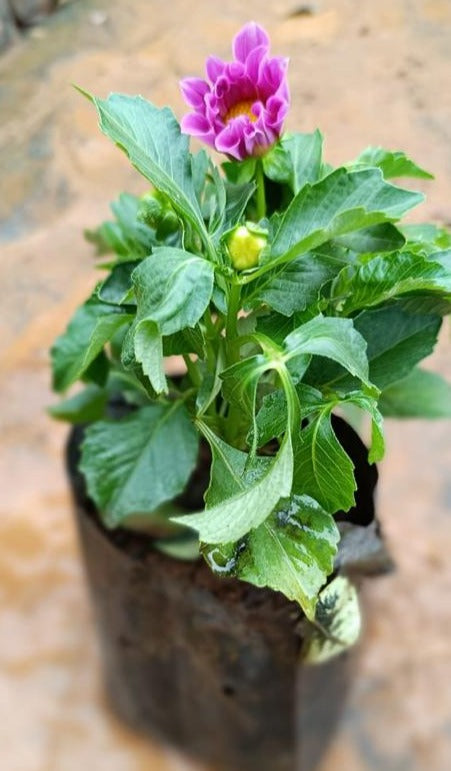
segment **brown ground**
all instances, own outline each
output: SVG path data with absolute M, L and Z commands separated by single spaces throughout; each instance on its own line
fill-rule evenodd
M 69 85 L 74 81 L 103 96 L 111 89 L 143 93 L 158 104 L 169 103 L 182 113 L 177 81 L 183 74 L 200 74 L 207 53 L 227 55 L 232 34 L 249 18 L 259 19 L 271 32 L 276 52 L 289 54 L 293 108 L 288 126 L 308 131 L 319 125 L 326 135 L 330 161 L 347 160 L 369 143 L 402 148 L 437 175 L 436 182 L 427 184 L 428 201 L 413 218 L 449 222 L 451 194 L 451 3 L 447 0 L 327 0 L 308 4 L 313 13 L 293 13 L 306 5 L 286 0 L 265 7 L 256 0 L 220 2 L 81 1 L 69 4 L 4 55 L 0 63 L 0 154 L 3 196 L 0 201 L 2 316 L 1 323 L 3 426 L 0 436 L 2 483 L 0 530 L 0 652 L 0 766 L 7 771 L 136 771 L 188 769 L 188 765 L 168 752 L 135 739 L 113 720 L 104 706 L 99 686 L 97 651 L 75 543 L 61 458 L 66 428 L 49 422 L 42 410 L 50 402 L 47 349 L 95 278 L 91 254 L 81 235 L 82 227 L 95 225 L 119 190 L 143 191 L 146 186 L 98 130 L 92 108 Z M 447 771 L 451 757 L 451 614 L 449 605 L 451 574 L 447 552 L 451 550 L 449 426 L 444 423 L 388 422 L 389 455 L 382 468 L 379 509 L 399 571 L 368 586 L 368 613 L 361 668 L 343 726 L 320 771 Z M 451 377 L 447 331 L 430 365 Z

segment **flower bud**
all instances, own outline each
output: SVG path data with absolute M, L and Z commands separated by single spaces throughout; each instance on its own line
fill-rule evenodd
M 163 204 L 160 198 L 160 194 L 157 192 L 150 192 L 145 194 L 141 197 L 137 215 L 137 220 L 144 223 L 156 229 L 163 213 Z
M 233 230 L 228 239 L 227 246 L 231 261 L 236 270 L 246 270 L 257 266 L 259 261 L 260 256 L 267 243 L 267 235 L 266 231 L 252 227 L 250 224 L 239 226 Z
M 167 236 L 176 231 L 179 225 L 177 216 L 167 196 L 157 191 L 144 194 L 141 198 L 137 216 L 138 221 L 142 222 L 155 229 L 156 233 L 158 239 L 163 239 Z

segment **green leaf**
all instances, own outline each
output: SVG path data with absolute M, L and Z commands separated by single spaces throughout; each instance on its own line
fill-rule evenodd
M 339 535 L 333 519 L 313 500 L 303 496 L 292 499 L 286 504 L 282 504 L 262 524 L 250 531 L 243 541 L 224 545 L 203 546 L 203 553 L 213 570 L 221 574 L 231 573 L 258 586 L 267 586 L 285 593 L 288 598 L 298 601 L 306 613 L 313 613 L 316 595 L 333 568 L 333 560 Z M 265 479 L 273 468 L 273 461 L 267 457 L 256 457 L 253 467 L 248 466 L 248 455 L 228 445 L 211 431 L 207 426 L 203 425 L 202 429 L 212 449 L 212 460 L 211 483 L 206 495 L 207 514 L 211 513 L 214 507 L 221 507 L 221 502 L 245 491 L 248 485 Z M 184 517 L 184 524 L 189 524 L 190 517 Z
M 100 256 L 113 252 L 119 260 L 137 260 L 151 253 L 152 246 L 156 244 L 155 232 L 147 225 L 137 219 L 140 202 L 140 198 L 123 192 L 116 201 L 110 205 L 117 221 L 112 222 L 108 221 L 103 223 L 94 231 L 85 231 L 85 238 L 97 247 L 97 252 Z
M 198 531 L 200 540 L 205 543 L 221 544 L 238 540 L 251 530 L 259 526 L 270 514 L 280 499 L 290 496 L 293 471 L 293 454 L 289 432 L 287 432 L 278 454 L 261 476 L 261 459 L 256 458 L 248 470 L 245 483 L 241 478 L 240 492 L 217 502 L 202 513 L 174 518 L 174 521 Z M 237 451 L 207 433 L 207 437 L 212 448 L 213 456 L 217 456 L 215 474 L 222 473 L 220 484 L 222 489 L 227 483 L 224 474 L 233 476 L 234 484 L 240 479 L 241 460 L 236 456 Z M 208 502 L 210 503 L 212 494 L 209 490 Z M 218 472 L 217 468 L 227 470 Z M 253 478 L 257 480 L 252 483 Z
M 162 503 L 173 498 L 183 490 L 196 463 L 198 448 L 198 436 L 183 403 L 179 401 L 172 404 L 154 404 L 140 408 L 120 421 L 99 421 L 88 428 L 82 448 L 82 455 L 80 467 L 86 478 L 89 495 L 95 502 L 106 526 L 112 528 L 121 525 L 129 514 L 151 513 Z
M 101 387 L 105 387 L 110 371 L 110 362 L 103 349 L 94 359 L 83 373 L 80 379 L 85 383 L 91 383 Z M 111 339 L 111 344 L 114 342 Z
M 400 252 L 387 255 L 380 255 L 361 265 L 352 265 L 343 269 L 334 283 L 332 297 L 340 301 L 341 311 L 347 315 L 361 309 L 377 305 L 407 293 L 415 292 L 432 293 L 451 298 L 451 271 L 440 264 L 419 254 L 404 252 Z
M 304 354 L 313 354 L 329 358 L 345 367 L 349 372 L 364 382 L 368 384 L 368 365 L 365 340 L 355 328 L 351 319 L 319 316 L 297 328 L 286 337 L 284 342 L 285 360 Z
M 212 264 L 206 260 L 183 250 L 169 247 L 155 248 L 152 255 L 141 263 L 132 274 L 133 287 L 137 302 L 137 316 L 125 348 L 129 348 L 134 337 L 134 354 L 157 393 L 167 390 L 163 368 L 163 336 L 169 336 L 195 326 L 205 311 L 209 304 L 213 288 L 214 272 Z M 130 351 L 124 351 L 124 366 L 130 361 Z
M 302 429 L 295 443 L 294 460 L 293 491 L 299 494 L 306 494 L 314 498 L 327 510 L 332 512 L 349 510 L 355 503 L 354 494 L 356 487 L 353 470 L 355 466 L 344 450 L 336 437 L 331 424 L 331 406 L 325 406 L 310 423 L 306 428 Z
M 107 391 L 94 385 L 88 385 L 85 389 L 65 400 L 48 408 L 48 412 L 53 418 L 76 424 L 87 423 L 101 419 L 105 413 L 107 398 Z
M 170 500 L 163 503 L 151 512 L 131 514 L 126 517 L 126 526 L 127 530 L 150 535 L 154 538 L 175 538 L 193 535 L 185 528 L 183 528 L 171 522 L 170 517 L 185 510 L 174 500 Z M 155 542 L 152 541 L 152 547 Z
M 196 398 L 196 409 L 198 418 L 204 414 L 211 404 L 215 402 L 216 398 L 221 391 L 222 383 L 220 376 L 224 367 L 224 353 L 221 345 L 216 356 L 215 369 L 214 373 L 208 371 L 206 364 L 202 364 L 202 380 Z
M 385 443 L 383 425 L 383 417 L 378 407 L 377 400 L 361 391 L 349 392 L 344 399 L 339 401 L 337 405 L 353 404 L 370 415 L 372 423 L 372 429 L 371 446 L 368 457 L 370 463 L 378 462 L 382 459 L 385 453 Z
M 202 359 L 204 355 L 204 348 L 205 342 L 202 330 L 198 323 L 194 328 L 186 328 L 172 335 L 163 338 L 163 355 L 166 356 L 194 353 Z
M 268 178 L 274 181 L 288 184 L 295 195 L 306 183 L 315 182 L 320 178 L 322 163 L 322 153 L 323 137 L 317 129 L 314 133 L 297 133 L 284 135 L 279 143 L 274 146 L 263 158 L 263 166 L 265 174 Z
M 224 215 L 221 225 L 215 233 L 216 238 L 234 227 L 241 222 L 246 209 L 247 205 L 255 190 L 255 183 L 235 185 L 225 183 L 225 189 L 226 197 Z
M 189 537 L 183 536 L 176 538 L 157 539 L 153 540 L 152 547 L 174 559 L 185 561 L 194 561 L 199 559 L 200 555 L 198 539 L 191 532 Z
M 157 324 L 153 321 L 149 319 L 144 319 L 135 328 L 130 330 L 130 334 L 133 335 L 133 339 L 134 353 L 137 361 L 141 364 L 143 372 L 148 378 L 156 394 L 167 392 L 167 383 L 164 371 L 163 360 L 163 340 Z
M 413 369 L 407 377 L 391 385 L 382 392 L 379 405 L 382 413 L 387 417 L 408 418 L 451 418 L 451 385 L 438 374 L 423 369 Z
M 209 239 L 196 196 L 193 181 L 191 159 L 188 148 L 189 138 L 181 133 L 179 125 L 172 111 L 167 107 L 160 109 L 139 96 L 130 96 L 113 93 L 105 100 L 90 96 L 98 112 L 101 130 L 125 152 L 136 169 L 153 184 L 156 189 L 168 195 L 175 210 L 197 230 L 204 242 L 208 245 Z
M 282 146 L 286 151 L 291 159 L 292 169 L 292 175 L 290 181 L 290 185 L 295 195 L 299 192 L 306 183 L 313 183 L 317 181 L 322 173 L 322 159 L 323 137 L 318 129 L 311 133 L 298 133 L 285 135 L 282 139 Z
M 119 392 L 128 405 L 140 406 L 144 406 L 148 404 L 151 397 L 148 386 L 142 382 L 143 378 L 131 371 L 126 371 L 123 369 L 113 369 L 109 374 L 107 388 L 108 394 L 114 398 Z
M 127 193 L 121 193 L 117 201 L 111 202 L 111 209 L 122 232 L 127 248 L 128 254 L 136 259 L 142 257 L 147 256 L 156 242 L 154 230 L 139 219 L 138 215 L 141 204 L 141 198 Z
M 255 403 L 255 394 L 258 382 L 263 373 L 271 367 L 271 363 L 267 356 L 263 354 L 257 354 L 244 359 L 227 368 L 221 373 L 221 378 L 224 383 L 223 389 L 224 395 L 229 402 L 235 404 L 241 408 L 249 418 L 252 416 Z
M 122 231 L 118 224 L 114 222 L 104 222 L 95 229 L 85 229 L 83 233 L 85 240 L 95 247 L 97 256 L 101 257 L 107 254 L 113 253 L 119 258 L 123 257 L 128 258 L 129 252 L 128 247 L 123 237 Z
M 354 327 L 367 342 L 367 355 L 369 363 L 369 379 L 377 388 L 382 389 L 406 376 L 416 364 L 431 353 L 435 345 L 441 324 L 441 317 L 431 314 L 415 314 L 403 309 L 401 304 L 397 303 L 389 306 L 364 311 L 353 319 Z M 359 383 L 340 367 L 323 359 L 317 361 L 313 360 L 306 376 L 306 381 L 316 387 L 325 385 L 341 392 L 355 390 Z
M 301 408 L 301 417 L 306 417 L 327 408 L 331 410 L 349 404 L 353 404 L 369 414 L 372 421 L 372 444 L 369 456 L 370 463 L 380 461 L 384 455 L 385 447 L 383 429 L 383 418 L 377 407 L 377 400 L 362 391 L 352 391 L 343 398 L 336 394 L 331 393 L 326 396 L 316 389 L 303 383 L 296 385 L 296 390 Z M 279 389 L 268 394 L 263 398 L 261 407 L 256 417 L 255 423 L 257 430 L 257 446 L 262 447 L 272 439 L 281 436 L 286 425 L 287 417 L 287 407 L 284 392 Z M 251 431 L 247 441 L 252 441 Z
M 224 235 L 239 224 L 245 212 L 247 205 L 255 190 L 255 183 L 252 178 L 248 180 L 234 182 L 225 180 L 220 174 L 218 168 L 210 161 L 210 172 L 203 196 L 203 205 L 202 209 L 204 218 L 209 221 L 209 227 L 214 244 L 218 245 Z
M 208 172 L 202 198 L 202 208 L 201 208 L 203 219 L 208 222 L 208 229 L 213 235 L 216 231 L 220 231 L 224 217 L 226 202 L 226 193 L 224 180 L 220 174 L 218 169 L 210 159 Z
M 271 267 L 276 264 L 290 260 L 335 237 L 380 223 L 393 221 L 424 199 L 422 194 L 405 190 L 385 182 L 380 169 L 367 169 L 359 171 L 348 171 L 341 167 L 314 185 L 304 185 L 287 209 L 273 243 L 271 252 L 272 256 Z
M 289 184 L 293 177 L 293 168 L 291 158 L 287 151 L 282 147 L 282 143 L 278 141 L 262 158 L 263 170 L 266 177 L 275 182 Z
M 439 297 L 435 294 L 429 294 L 415 293 L 411 295 L 405 295 L 398 300 L 398 304 L 407 312 L 411 313 L 424 315 L 431 314 L 444 317 L 451 314 L 451 298 Z
M 281 314 L 274 312 L 268 313 L 256 316 L 256 332 L 264 335 L 273 341 L 274 344 L 281 346 L 286 336 L 296 328 L 298 327 L 302 320 L 298 320 L 298 314 L 295 314 L 291 317 L 287 317 Z
M 226 294 L 223 286 L 218 286 L 218 283 L 215 282 L 213 289 L 212 298 L 212 302 L 216 308 L 221 314 L 226 315 L 227 313 L 227 303 Z M 220 280 L 223 277 L 219 277 Z
M 285 394 L 282 389 L 278 389 L 264 396 L 259 410 L 255 422 L 257 430 L 257 446 L 261 447 L 267 444 L 274 438 L 280 437 L 284 432 L 287 422 L 287 406 Z M 322 393 L 313 387 L 308 386 L 303 383 L 298 383 L 296 388 L 301 410 L 301 417 L 305 417 L 324 405 L 324 399 Z M 247 441 L 252 441 L 251 431 Z
M 118 306 L 107 305 L 94 298 L 90 298 L 85 304 L 78 308 L 71 320 L 65 332 L 56 339 L 51 351 L 53 374 L 53 388 L 57 391 L 64 391 L 85 373 L 101 352 L 104 346 L 121 326 L 131 321 L 133 317 Z
M 120 262 L 113 267 L 112 271 L 97 289 L 97 294 L 100 300 L 107 303 L 121 305 L 126 302 L 130 303 L 131 276 L 133 271 L 137 265 L 136 261 L 128 261 L 126 262 Z
M 139 325 L 143 320 L 156 322 L 162 335 L 169 335 L 188 327 L 194 327 L 205 311 L 210 301 L 213 288 L 214 270 L 212 264 L 205 259 L 181 249 L 167 247 L 155 248 L 153 254 L 141 263 L 133 272 L 132 279 L 138 306 L 137 320 Z
M 202 202 L 202 198 L 211 161 L 208 155 L 204 149 L 202 149 L 191 157 L 191 162 L 193 186 L 194 192 L 200 205 Z
M 391 252 L 401 248 L 405 242 L 405 238 L 398 228 L 390 223 L 382 223 L 347 234 L 334 239 L 336 243 L 353 251 L 361 254 L 377 252 Z
M 222 164 L 227 180 L 234 184 L 243 184 L 251 182 L 253 180 L 255 175 L 256 159 L 251 157 L 241 161 L 227 161 Z
M 276 272 L 272 272 L 251 284 L 247 302 L 251 306 L 264 303 L 285 316 L 290 316 L 297 312 L 301 312 L 314 303 L 318 301 L 321 288 L 325 283 L 335 277 L 340 265 L 324 256 L 308 253 L 296 259 L 284 266 Z
M 302 652 L 302 658 L 306 663 L 315 664 L 325 663 L 336 656 L 341 654 L 355 644 L 359 638 L 361 630 L 361 619 L 357 592 L 354 586 L 346 576 L 337 576 L 332 582 L 321 591 L 316 608 L 314 624 L 307 624 L 303 632 L 304 642 Z
M 441 319 L 434 315 L 421 315 L 411 314 L 395 306 L 390 306 L 385 308 L 364 311 L 354 319 L 354 325 L 367 342 L 367 353 L 370 366 L 370 379 L 377 387 L 381 389 L 407 375 L 414 366 L 433 351 L 441 324 Z
M 429 260 L 440 265 L 445 272 L 448 279 L 451 275 L 451 248 L 445 250 L 435 251 L 428 256 Z
M 404 235 L 407 241 L 406 248 L 410 250 L 419 250 L 426 253 L 432 253 L 440 249 L 447 249 L 451 247 L 451 232 L 448 230 L 429 223 L 424 223 L 420 224 L 403 224 L 398 227 Z
M 386 150 L 381 147 L 368 147 L 361 153 L 352 165 L 361 165 L 380 168 L 385 178 L 401 177 L 405 177 L 427 179 L 433 179 L 434 176 L 419 166 L 413 161 L 403 152 Z
M 212 461 L 209 487 L 205 495 L 205 503 L 208 510 L 246 489 L 246 484 L 251 484 L 261 478 L 269 469 L 272 459 L 268 457 L 256 457 L 251 468 L 249 464 L 249 454 L 231 446 L 219 437 L 205 424 L 201 422 L 199 424 L 203 434 L 209 443 L 212 453 Z
M 282 389 L 278 389 L 264 396 L 259 410 L 256 416 L 254 426 L 249 430 L 247 440 L 250 444 L 254 439 L 254 432 L 257 431 L 256 446 L 259 447 L 264 446 L 274 438 L 280 437 L 284 432 L 287 422 L 287 406 L 285 394 Z
M 280 591 L 289 599 L 298 602 L 309 619 L 314 616 L 318 592 L 332 571 L 340 533 L 331 515 L 322 509 L 317 502 L 307 496 L 294 496 L 281 505 L 257 528 L 239 543 L 224 548 L 213 546 L 204 550 L 204 555 L 213 570 L 221 573 L 228 572 L 243 580 L 260 587 L 268 586 L 276 591 Z
M 257 400 L 257 391 L 262 375 L 273 370 L 277 370 L 280 377 L 284 379 L 285 385 L 288 389 L 287 399 L 291 408 L 291 414 L 294 419 L 294 412 L 297 408 L 297 398 L 293 391 L 294 387 L 289 368 L 281 367 L 280 350 L 271 344 L 271 348 L 263 353 L 246 358 L 227 368 L 220 374 L 224 382 L 223 393 L 228 402 L 236 406 L 240 412 L 241 421 L 237 421 L 238 432 L 240 428 L 240 422 L 246 424 L 242 427 L 245 434 L 250 420 L 253 427 L 249 435 L 252 439 L 251 456 L 255 455 L 257 448 L 256 404 Z M 308 365 L 310 357 L 298 357 L 292 363 L 304 372 Z M 287 410 L 287 421 L 289 410 Z M 294 394 L 294 403 L 292 399 Z

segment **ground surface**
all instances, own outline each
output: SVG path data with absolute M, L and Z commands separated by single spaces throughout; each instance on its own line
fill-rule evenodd
M 319 125 L 326 136 L 330 161 L 348 160 L 369 143 L 403 148 L 438 176 L 417 218 L 444 222 L 451 220 L 451 93 L 450 88 L 451 5 L 449 0 L 326 0 L 308 5 L 285 0 L 264 7 L 256 0 L 219 2 L 80 1 L 69 3 L 0 59 L 0 160 L 3 194 L 0 200 L 1 265 L 2 430 L 0 434 L 1 498 L 0 535 L 0 766 L 9 771 L 74 771 L 84 767 L 98 771 L 164 771 L 189 768 L 183 760 L 134 738 L 113 720 L 103 703 L 98 677 L 98 654 L 75 541 L 61 459 L 65 427 L 49 423 L 42 410 L 50 402 L 47 349 L 95 278 L 90 250 L 81 237 L 82 227 L 96 224 L 120 189 L 144 190 L 146 186 L 97 129 L 92 108 L 69 85 L 74 81 L 103 96 L 111 89 L 143 93 L 158 104 L 169 103 L 183 112 L 176 81 L 185 74 L 200 74 L 207 53 L 227 55 L 231 36 L 247 18 L 257 18 L 271 30 L 275 50 L 289 54 L 293 108 L 288 125 L 307 131 Z M 446 771 L 451 757 L 451 628 L 449 555 L 451 547 L 449 426 L 443 423 L 388 423 L 389 455 L 382 469 L 379 510 L 399 571 L 368 587 L 368 612 L 360 673 L 342 727 L 320 771 Z M 451 377 L 448 330 L 430 365 Z

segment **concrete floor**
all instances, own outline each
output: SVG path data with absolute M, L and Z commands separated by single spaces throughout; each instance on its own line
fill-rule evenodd
M 402 149 L 437 175 L 435 183 L 419 183 L 429 199 L 412 218 L 417 221 L 451 222 L 451 3 L 447 0 L 327 0 L 311 3 L 309 15 L 293 0 L 281 0 L 264 9 L 256 0 L 248 0 L 245 12 L 239 0 L 165 3 L 78 0 L 67 4 L 44 25 L 35 29 L 0 60 L 0 159 L 3 195 L 0 201 L 1 277 L 2 430 L 0 434 L 1 500 L 0 539 L 0 767 L 6 771 L 145 771 L 185 770 L 192 767 L 169 752 L 136 739 L 114 721 L 103 704 L 98 673 L 98 653 L 76 547 L 61 456 L 66 429 L 47 420 L 43 409 L 50 401 L 47 348 L 96 279 L 90 248 L 82 239 L 82 228 L 93 226 L 107 214 L 108 202 L 122 189 L 142 191 L 146 185 L 98 130 L 92 107 L 69 86 L 73 81 L 102 96 L 112 90 L 143 94 L 158 104 L 170 103 L 179 115 L 184 111 L 177 84 L 181 75 L 201 73 L 207 53 L 227 56 L 232 35 L 249 18 L 259 19 L 271 33 L 275 52 L 289 55 L 293 107 L 287 126 L 307 131 L 319 126 L 326 135 L 328 158 L 334 163 L 350 159 L 369 143 Z M 451 574 L 450 459 L 449 424 L 387 421 L 388 455 L 382 467 L 378 507 L 398 571 L 367 586 L 367 616 L 360 671 L 341 728 L 319 771 L 447 771 L 451 762 Z M 429 365 L 451 377 L 448 328 Z

